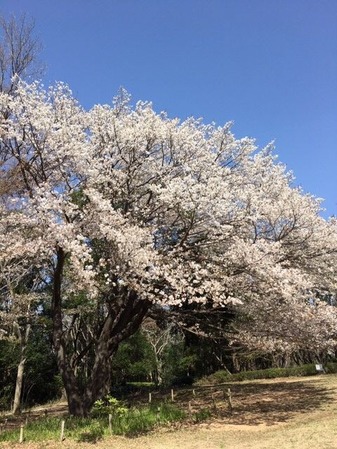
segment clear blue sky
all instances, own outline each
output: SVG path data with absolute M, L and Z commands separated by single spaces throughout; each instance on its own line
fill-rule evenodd
M 337 0 L 0 0 L 0 13 L 4 15 L 26 13 L 35 18 L 37 31 L 44 45 L 42 57 L 47 66 L 45 84 L 60 80 L 69 84 L 75 95 L 87 109 L 96 103 L 109 103 L 121 85 L 132 94 L 134 100 L 151 100 L 157 111 L 166 110 L 171 117 L 202 116 L 206 122 L 214 121 L 220 125 L 230 120 L 235 122 L 233 130 L 237 137 L 252 136 L 261 147 L 271 140 L 276 140 L 276 154 L 296 175 L 296 182 L 306 191 L 325 199 L 326 216 L 337 215 Z

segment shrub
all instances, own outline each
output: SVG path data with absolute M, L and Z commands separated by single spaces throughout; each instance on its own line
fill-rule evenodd
M 94 404 L 91 414 L 94 417 L 106 416 L 110 414 L 115 418 L 120 418 L 124 416 L 128 413 L 128 409 L 123 402 L 118 400 L 110 395 L 108 395 L 101 400 L 97 400 Z
M 337 363 L 335 362 L 329 362 L 324 365 L 325 372 L 330 373 L 337 373 Z
M 306 365 L 298 366 L 287 368 L 271 368 L 262 370 L 246 371 L 238 372 L 240 373 L 231 374 L 226 371 L 218 371 L 211 375 L 204 378 L 197 382 L 199 384 L 204 384 L 208 383 L 213 384 L 228 382 L 261 379 L 268 379 L 281 377 L 300 376 L 308 376 L 317 374 L 316 368 L 314 364 L 308 364 Z M 327 365 L 329 372 L 337 372 L 337 364 L 331 363 Z

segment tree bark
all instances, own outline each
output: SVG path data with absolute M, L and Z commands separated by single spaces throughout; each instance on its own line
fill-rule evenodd
M 72 343 L 70 333 L 66 333 L 63 328 L 62 307 L 62 281 L 64 265 L 66 256 L 62 248 L 58 248 L 54 273 L 52 304 L 53 330 L 53 341 L 59 369 L 67 396 L 69 413 L 74 416 L 84 417 L 88 415 L 95 401 L 110 392 L 111 358 L 117 350 L 120 342 L 136 332 L 143 320 L 150 306 L 150 302 L 139 299 L 136 293 L 132 291 L 125 291 L 124 299 L 116 301 L 112 298 L 102 327 L 89 343 L 86 349 L 81 356 L 75 357 L 71 352 Z M 88 373 L 88 377 L 79 375 L 77 369 L 81 362 L 81 358 L 86 356 L 90 348 L 94 348 L 91 369 Z
M 112 357 L 117 351 L 119 343 L 131 335 L 138 330 L 149 308 L 150 304 L 146 301 L 139 299 L 135 292 L 130 292 L 117 313 L 110 311 L 106 319 L 95 348 L 95 356 L 94 363 L 90 378 L 86 390 L 86 408 L 90 410 L 95 401 L 108 393 L 110 389 L 111 361 Z
M 21 329 L 18 326 L 18 331 L 20 346 L 20 358 L 17 371 L 15 390 L 13 407 L 12 411 L 14 415 L 20 414 L 21 410 L 21 402 L 23 383 L 25 363 L 26 363 L 26 354 L 28 339 L 30 331 L 30 324 L 26 324 L 25 329 Z

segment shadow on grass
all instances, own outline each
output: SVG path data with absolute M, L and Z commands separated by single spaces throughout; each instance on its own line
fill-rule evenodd
M 253 381 L 247 383 L 235 382 L 210 387 L 181 388 L 175 390 L 175 405 L 186 412 L 187 416 L 191 417 L 191 422 L 201 422 L 205 419 L 208 420 L 210 414 L 223 424 L 246 425 L 256 426 L 260 424 L 271 425 L 288 421 L 298 416 L 320 410 L 337 401 L 336 393 L 337 381 L 327 385 L 323 377 L 306 380 L 297 380 Z M 19 427 L 20 423 L 29 416 L 29 421 L 33 421 L 44 415 L 44 409 L 29 414 L 25 414 L 20 417 L 12 417 L 7 420 L 4 429 Z M 78 441 L 83 442 L 96 442 L 102 437 L 102 430 L 96 428 L 82 433 Z M 154 392 L 154 403 L 161 403 L 170 402 L 170 390 Z M 50 407 L 47 413 L 48 417 L 63 416 L 67 413 L 65 404 L 54 407 Z M 132 396 L 128 398 L 131 404 L 145 404 L 148 400 L 148 393 L 144 393 L 136 399 Z M 226 393 L 229 387 L 231 392 L 233 410 L 230 414 Z
M 195 397 L 191 400 L 192 408 L 197 412 L 198 408 L 207 407 L 213 412 L 213 416 L 217 416 L 221 421 L 229 424 L 244 425 L 256 425 L 263 424 L 270 425 L 287 421 L 299 415 L 320 409 L 336 401 L 336 399 L 331 388 L 325 387 L 320 381 L 291 381 L 290 382 L 278 381 L 272 383 L 268 382 L 250 382 L 249 384 L 233 383 L 220 386 L 211 390 L 198 390 Z M 223 397 L 228 388 L 231 389 L 232 403 L 233 409 L 230 414 L 227 400 Z M 187 391 L 177 397 L 177 401 L 182 403 L 189 400 Z

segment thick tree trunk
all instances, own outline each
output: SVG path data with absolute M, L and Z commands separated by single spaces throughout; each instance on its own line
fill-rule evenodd
M 124 303 L 119 309 L 117 314 L 111 312 L 107 317 L 99 337 L 95 350 L 95 357 L 93 367 L 86 391 L 86 407 L 90 409 L 96 400 L 107 394 L 110 389 L 111 359 L 118 349 L 119 343 L 131 335 L 138 330 L 149 308 L 150 304 L 146 301 L 139 300 L 134 292 L 130 292 Z
M 21 410 L 21 404 L 22 388 L 23 384 L 24 370 L 26 359 L 25 357 L 21 357 L 18 365 L 16 381 L 14 398 L 13 409 L 12 411 L 14 415 L 20 414 Z
M 69 414 L 73 416 L 83 417 L 87 416 L 90 410 L 86 406 L 83 396 L 79 391 L 77 383 L 77 379 L 72 378 L 72 376 L 68 376 L 63 373 L 62 377 L 67 396 Z
M 161 386 L 163 381 L 162 376 L 163 368 L 163 364 L 161 360 L 160 360 L 156 351 L 156 349 L 153 345 L 153 352 L 155 360 L 155 369 L 154 373 L 155 383 L 156 386 Z
M 26 363 L 26 352 L 28 339 L 30 331 L 30 324 L 27 324 L 24 330 L 18 328 L 19 339 L 20 343 L 20 358 L 17 371 L 14 399 L 13 408 L 12 412 L 16 415 L 21 412 L 21 402 L 23 383 L 25 363 Z
M 146 301 L 140 300 L 135 292 L 126 292 L 123 300 L 109 302 L 110 307 L 102 327 L 87 345 L 88 347 L 81 356 L 74 356 L 71 352 L 72 345 L 71 334 L 64 331 L 62 317 L 62 301 L 61 292 L 63 271 L 65 259 L 65 253 L 60 247 L 57 252 L 56 264 L 54 274 L 52 305 L 53 327 L 53 341 L 60 373 L 62 377 L 67 396 L 69 413 L 74 416 L 84 417 L 88 415 L 95 401 L 108 393 L 110 389 L 111 361 L 112 356 L 117 350 L 120 342 L 131 335 L 138 329 L 146 314 L 150 304 Z M 85 357 L 89 348 L 93 348 L 93 363 L 87 373 L 88 377 L 77 375 L 77 369 L 81 362 L 81 357 Z

